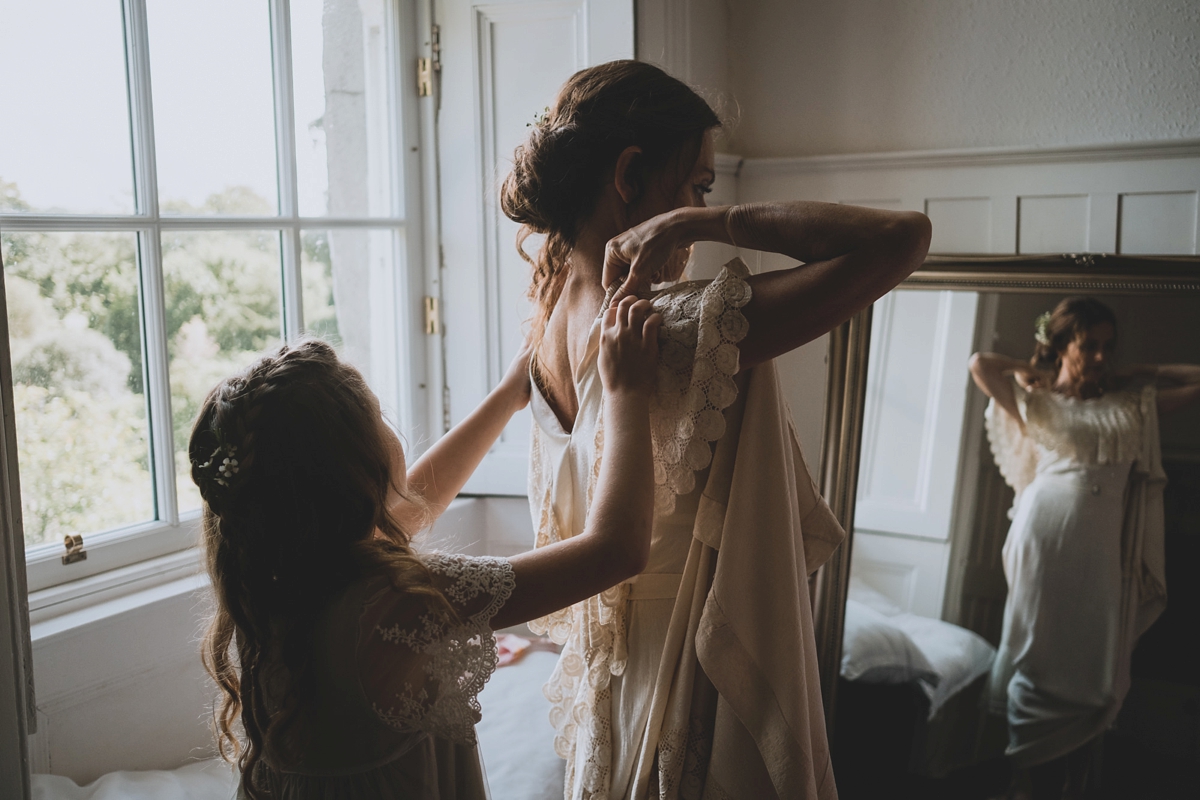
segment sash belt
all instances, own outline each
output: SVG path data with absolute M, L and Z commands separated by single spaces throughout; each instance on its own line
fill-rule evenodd
M 630 580 L 630 591 L 628 599 L 633 600 L 645 600 L 676 599 L 682 578 L 682 573 L 643 573 Z

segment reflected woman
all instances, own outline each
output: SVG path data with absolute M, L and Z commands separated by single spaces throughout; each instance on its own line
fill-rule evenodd
M 997 354 L 976 353 L 969 363 L 974 382 L 992 399 L 986 414 L 988 438 L 1002 475 L 1016 493 L 1002 558 L 1009 587 L 1001 639 L 988 690 L 993 711 L 1008 716 L 1009 755 L 1017 769 L 1028 770 L 1034 798 L 1079 797 L 1094 780 L 1095 743 L 1116 717 L 1129 686 L 1130 656 L 1138 638 L 1165 608 L 1162 490 L 1166 480 L 1161 464 L 1158 415 L 1200 400 L 1200 365 L 1138 366 L 1118 373 L 1111 368 L 1118 323 L 1110 308 L 1091 297 L 1068 297 L 1036 321 L 1036 352 L 1028 363 Z

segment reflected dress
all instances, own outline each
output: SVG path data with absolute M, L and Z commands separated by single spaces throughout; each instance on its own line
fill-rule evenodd
M 1114 391 L 1092 400 L 1077 400 L 1043 388 L 1024 388 L 1014 380 L 1015 395 L 1025 430 L 993 401 L 987 411 L 987 429 L 994 457 L 1005 479 L 1016 491 L 1010 528 L 1002 553 L 1009 590 L 1004 613 L 1002 639 L 990 678 L 989 699 L 994 712 L 1007 715 L 1010 738 L 1007 754 L 1023 768 L 1061 757 L 1090 741 L 1113 723 L 1130 685 L 1130 658 L 1136 641 L 1166 606 L 1162 491 L 1166 481 L 1161 462 L 1155 387 L 1151 385 Z
M 845 535 L 807 473 L 771 361 L 739 374 L 737 344 L 748 331 L 741 309 L 750 298 L 747 267 L 736 258 L 714 280 L 679 284 L 651 298 L 662 317 L 657 385 L 650 409 L 655 472 L 655 513 L 648 567 L 641 575 L 590 599 L 530 624 L 564 646 L 560 660 L 546 687 L 557 753 L 566 760 L 565 798 L 836 798 L 821 704 L 807 577 L 829 557 Z M 600 326 L 597 318 L 573 379 L 579 410 L 572 430 L 566 432 L 534 381 L 529 500 L 540 547 L 583 531 L 600 466 L 603 394 L 597 364 Z
M 268 742 L 263 759 L 280 773 L 279 800 L 486 800 L 488 795 L 473 725 L 481 718 L 477 696 L 499 662 L 489 621 L 503 606 L 515 587 L 512 567 L 506 559 L 437 554 L 423 557 L 433 579 L 460 619 L 452 621 L 430 598 L 397 591 L 385 575 L 361 579 L 348 587 L 319 617 L 313 631 L 312 700 L 299 709 L 289 742 Z M 268 700 L 272 712 L 280 705 Z

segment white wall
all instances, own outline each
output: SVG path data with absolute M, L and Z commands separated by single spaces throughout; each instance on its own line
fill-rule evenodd
M 732 92 L 729 51 L 729 33 L 731 21 L 735 13 L 741 13 L 741 3 L 734 3 L 738 11 L 731 11 L 730 0 L 638 0 L 636 4 L 636 53 L 638 59 L 657 65 L 697 90 L 717 112 L 725 124 L 725 130 L 716 143 L 718 152 L 731 152 L 731 137 L 737 128 L 738 108 Z
M 747 157 L 785 156 L 977 147 L 1140 141 L 1200 137 L 1200 4 L 1185 0 L 757 0 L 739 3 L 729 18 L 729 69 L 734 93 L 742 108 L 742 121 L 734 135 L 731 151 Z
M 199 641 L 209 596 L 205 581 L 198 574 L 125 597 L 34 622 L 32 627 L 38 730 L 30 739 L 32 772 L 64 775 L 83 785 L 112 770 L 174 768 L 194 759 L 210 757 L 213 751 L 207 716 L 216 691 L 204 672 L 199 659 Z

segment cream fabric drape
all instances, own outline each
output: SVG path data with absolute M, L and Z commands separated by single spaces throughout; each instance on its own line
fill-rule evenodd
M 681 284 L 653 298 L 663 315 L 658 390 L 652 409 L 657 485 L 655 523 L 648 570 L 636 579 L 534 625 L 565 645 L 559 667 L 547 686 L 558 753 L 567 759 L 566 798 L 836 797 L 821 705 L 807 576 L 829 557 L 845 535 L 809 477 L 771 361 L 739 375 L 736 344 L 747 332 L 740 308 L 751 298 L 745 265 L 735 258 L 714 281 Z M 534 390 L 530 499 L 541 546 L 582 532 L 602 448 L 602 393 L 596 367 L 598 324 L 574 378 L 579 410 L 572 432 L 564 431 L 544 398 Z

